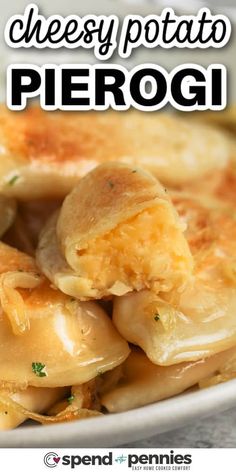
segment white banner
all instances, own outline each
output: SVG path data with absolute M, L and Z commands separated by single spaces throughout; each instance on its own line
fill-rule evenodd
M 93 470 L 97 472 L 110 471 L 120 472 L 129 471 L 147 472 L 156 471 L 180 471 L 203 472 L 236 472 L 236 449 L 138 449 L 100 449 L 63 449 L 50 450 L 42 449 L 0 449 L 0 456 L 1 470 L 5 471 L 10 470 L 21 470 L 25 472 L 39 472 L 53 469 L 57 472 L 74 470 L 75 471 L 89 471 Z

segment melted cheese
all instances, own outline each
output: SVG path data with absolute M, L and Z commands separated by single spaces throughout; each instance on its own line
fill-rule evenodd
M 92 286 L 103 292 L 108 286 L 108 292 L 114 295 L 121 295 L 133 290 L 140 290 L 145 287 L 150 288 L 157 292 L 169 290 L 175 286 L 181 285 L 185 280 L 186 274 L 191 272 L 192 264 L 190 253 L 186 242 L 181 231 L 181 227 L 165 206 L 156 206 L 155 208 L 142 212 L 135 217 L 119 225 L 109 233 L 88 243 L 86 250 L 79 251 L 80 259 L 79 264 L 81 277 L 85 277 L 91 281 Z

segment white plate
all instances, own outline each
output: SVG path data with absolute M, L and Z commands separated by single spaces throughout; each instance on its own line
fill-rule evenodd
M 123 413 L 113 414 L 95 418 L 50 426 L 22 426 L 15 430 L 0 433 L 0 447 L 104 447 L 117 446 L 128 442 L 146 438 L 158 433 L 169 431 L 179 427 L 193 420 L 208 416 L 224 410 L 236 405 L 236 379 L 219 385 L 206 389 L 180 395 L 167 400 Z
M 0 433 L 0 447 L 71 447 L 75 446 L 84 447 L 104 447 L 121 445 L 128 442 L 146 438 L 152 435 L 177 428 L 195 419 L 219 412 L 236 405 L 236 379 L 226 383 L 200 391 L 190 392 L 161 402 L 124 413 L 109 415 L 102 417 L 52 426 L 24 425 L 12 431 Z M 185 62 L 194 62 L 204 65 L 212 63 L 224 63 L 228 68 L 230 75 L 229 83 L 231 100 L 236 100 L 236 70 L 235 66 L 236 48 L 236 38 L 222 50 L 195 51 L 181 50 L 160 51 L 156 52 L 143 50 L 136 53 L 130 63 L 157 62 L 168 69 Z M 42 0 L 36 3 L 42 6 L 44 13 L 60 13 L 65 14 L 76 13 L 80 14 L 91 13 L 116 13 L 121 17 L 129 13 L 139 13 L 145 15 L 157 12 L 157 8 L 153 6 L 148 7 L 129 5 L 112 0 L 105 0 L 80 2 L 73 0 L 50 2 Z M 20 62 L 24 61 L 41 63 L 46 62 L 92 62 L 92 57 L 80 52 L 74 52 L 72 58 L 71 53 L 66 51 L 62 52 L 14 51 L 7 48 L 1 39 L 0 44 L 0 97 L 4 100 L 4 78 L 6 65 L 12 62 Z M 23 11 L 24 5 L 28 4 L 28 0 L 11 0 L 1 5 L 0 29 L 3 30 L 3 26 L 7 18 L 14 13 Z M 230 15 L 231 20 L 236 19 L 236 10 L 231 10 Z M 188 3 L 188 12 L 193 3 Z M 186 12 L 186 7 L 179 9 Z M 194 11 L 198 10 L 195 3 Z

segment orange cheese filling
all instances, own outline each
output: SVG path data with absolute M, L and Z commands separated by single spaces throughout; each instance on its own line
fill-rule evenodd
M 86 249 L 78 251 L 79 259 L 80 276 L 91 280 L 93 288 L 102 291 L 107 289 L 112 295 L 122 295 L 132 290 L 140 290 L 144 288 L 148 288 L 158 291 L 162 290 L 166 291 L 185 282 L 191 273 L 193 263 L 189 248 L 175 214 L 164 205 L 159 205 L 144 211 L 122 223 L 108 233 L 89 242 Z

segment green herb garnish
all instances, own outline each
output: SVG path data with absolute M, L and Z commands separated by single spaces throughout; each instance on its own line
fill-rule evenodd
M 15 175 L 8 181 L 8 185 L 13 186 L 18 179 L 19 179 L 19 175 Z
M 45 367 L 45 365 L 39 362 L 32 362 L 32 370 L 36 375 L 36 376 L 40 377 L 44 377 L 48 375 L 47 374 L 46 372 L 43 372 L 43 370 Z
M 156 314 L 154 317 L 154 319 L 156 322 L 160 320 L 160 318 L 159 314 Z
M 112 181 L 108 181 L 108 186 L 109 184 L 110 188 L 114 188 L 114 183 Z
M 75 398 L 75 397 L 76 396 L 72 395 L 68 397 L 67 400 L 69 404 L 71 404 Z
M 137 173 L 137 170 L 132 170 L 132 173 Z

